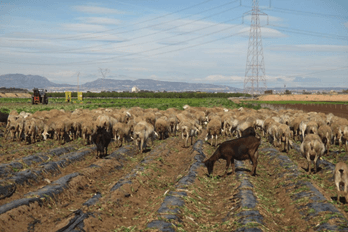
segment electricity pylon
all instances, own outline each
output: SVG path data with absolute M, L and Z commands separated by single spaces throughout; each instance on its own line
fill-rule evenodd
M 247 56 L 245 76 L 244 83 L 244 92 L 248 92 L 254 95 L 255 91 L 261 93 L 262 91 L 267 89 L 266 81 L 265 76 L 265 69 L 263 51 L 261 32 L 260 21 L 260 15 L 268 15 L 260 11 L 259 6 L 259 0 L 253 0 L 253 7 L 251 11 L 245 13 L 244 15 L 251 15 L 251 22 L 249 38 L 248 51 Z M 261 88 L 260 82 L 264 84 Z

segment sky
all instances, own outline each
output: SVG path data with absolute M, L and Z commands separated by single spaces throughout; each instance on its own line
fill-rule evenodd
M 84 1 L 64 0 L 57 1 L 47 0 L 2 0 L 0 4 L 0 75 L 17 73 L 29 75 L 41 75 L 56 83 L 77 84 L 77 76 L 79 72 L 79 85 L 102 77 L 100 70 L 109 70 L 105 78 L 125 80 L 148 79 L 197 83 L 221 84 L 239 88 L 244 88 L 251 19 L 252 0 L 193 0 L 189 1 L 147 0 Z M 348 0 L 259 0 L 260 20 L 264 60 L 266 84 L 268 88 L 277 87 L 341 87 L 348 88 Z M 264 87 L 263 82 L 259 86 Z

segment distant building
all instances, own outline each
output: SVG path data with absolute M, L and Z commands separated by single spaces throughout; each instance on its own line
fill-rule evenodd
M 131 92 L 133 92 L 137 93 L 141 90 L 137 87 L 135 85 L 133 88 L 132 86 Z

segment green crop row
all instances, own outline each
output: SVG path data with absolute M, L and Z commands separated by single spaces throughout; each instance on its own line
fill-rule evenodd
M 64 99 L 56 99 L 50 98 L 48 105 L 44 105 L 40 104 L 36 105 L 32 105 L 29 99 L 25 99 L 24 101 L 20 102 L 9 102 L 0 104 L 0 111 L 4 113 L 8 113 L 15 109 L 19 113 L 22 111 L 33 113 L 37 111 L 48 111 L 52 109 L 63 109 L 67 111 L 72 111 L 79 108 L 82 109 L 111 108 L 129 108 L 137 106 L 143 108 L 157 108 L 161 110 L 165 110 L 171 108 L 183 109 L 183 106 L 187 104 L 193 107 L 214 107 L 216 106 L 228 108 L 236 108 L 242 106 L 257 109 L 261 106 L 256 106 L 249 104 L 242 104 L 244 105 L 237 104 L 225 98 L 189 98 L 185 99 L 181 98 L 153 98 L 121 99 L 86 99 L 82 102 L 77 102 L 68 103 L 64 102 Z

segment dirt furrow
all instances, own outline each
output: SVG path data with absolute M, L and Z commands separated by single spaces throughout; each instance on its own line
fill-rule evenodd
M 346 230 L 348 221 L 346 219 L 334 205 L 330 203 L 320 191 L 308 180 L 307 175 L 301 173 L 297 164 L 296 164 L 287 156 L 282 154 L 274 148 L 264 148 L 260 150 L 270 161 L 276 160 L 275 165 L 279 165 L 282 169 L 277 171 L 276 175 L 283 180 L 279 184 L 279 188 L 284 188 L 290 197 L 292 202 L 301 214 L 301 218 L 308 222 L 310 227 L 311 228 L 317 231 L 328 230 Z
M 24 230 L 30 227 L 34 231 L 70 231 L 74 229 L 98 230 L 101 222 L 105 231 L 136 225 L 140 228 L 145 228 L 149 221 L 154 220 L 155 214 L 164 198 L 164 193 L 174 190 L 174 186 L 188 170 L 192 160 L 191 148 L 181 148 L 182 141 L 178 138 L 173 138 L 162 141 L 156 141 L 153 150 L 145 154 L 139 154 L 129 157 L 122 154 L 128 150 L 122 147 L 118 152 L 113 153 L 106 159 L 102 159 L 83 169 L 77 169 L 78 175 L 71 179 L 66 190 L 62 193 L 53 197 L 43 192 L 46 187 L 41 191 L 31 192 L 30 196 L 35 194 L 39 201 L 10 210 L 6 213 L 0 215 L 0 220 L 5 223 L 4 231 L 10 231 L 10 227 Z
M 193 146 L 193 150 L 195 153 L 193 156 L 196 162 L 192 164 L 187 174 L 181 178 L 175 186 L 175 191 L 172 191 L 167 194 L 163 202 L 157 212 L 158 214 L 158 220 L 151 221 L 147 226 L 147 228 L 155 228 L 161 231 L 175 231 L 176 224 L 181 221 L 178 216 L 180 209 L 184 204 L 183 197 L 187 197 L 186 189 L 187 191 L 187 186 L 191 185 L 194 181 L 197 175 L 196 169 L 200 167 L 203 161 L 206 157 L 202 150 L 202 146 L 203 144 L 202 140 L 198 140 Z M 167 221 L 170 220 L 170 222 Z
M 33 165 L 42 163 L 51 159 L 53 159 L 53 157 L 57 157 L 77 149 L 76 148 L 75 146 L 68 146 L 66 147 L 61 147 L 52 149 L 46 152 L 41 152 L 21 158 L 19 158 L 14 161 L 8 163 L 4 163 L 0 164 L 0 177 L 6 177 L 25 168 L 28 168 Z

